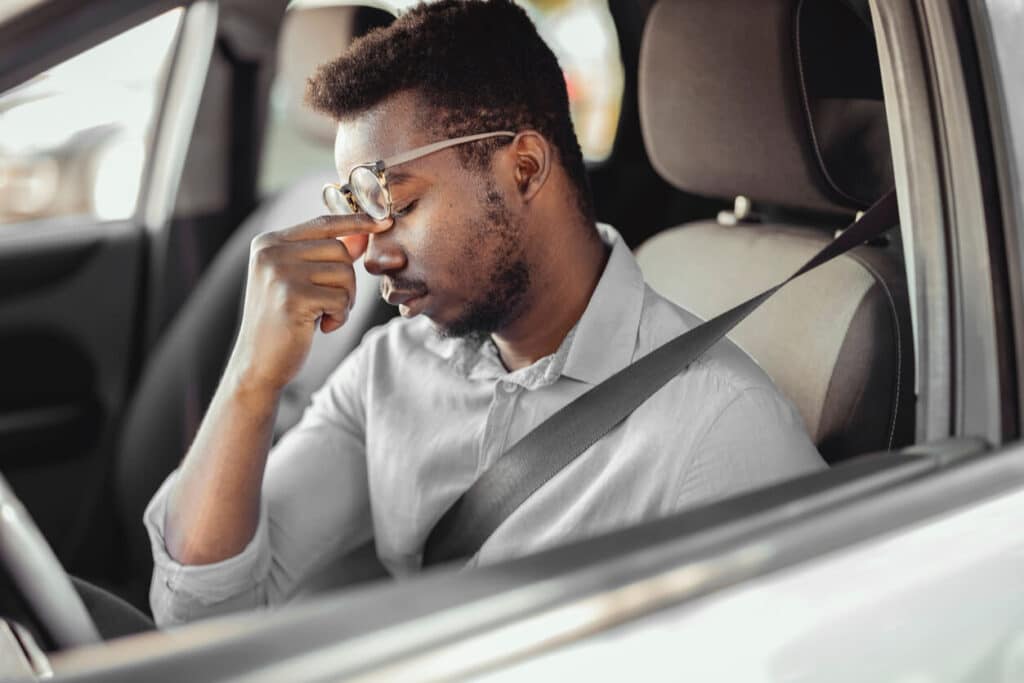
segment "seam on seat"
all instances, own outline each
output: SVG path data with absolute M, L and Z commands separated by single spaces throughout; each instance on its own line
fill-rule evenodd
M 798 82 L 806 121 L 814 153 L 820 170 L 827 183 L 840 197 L 855 204 L 864 206 L 873 203 L 868 200 L 855 197 L 841 189 L 829 173 L 822 154 L 814 127 L 804 75 L 802 50 L 800 38 L 800 16 L 804 6 L 804 0 L 799 0 L 794 17 L 794 35 L 798 76 Z
M 899 411 L 901 392 L 902 364 L 902 338 L 898 313 L 895 303 L 895 299 L 888 285 L 878 272 L 876 268 L 858 255 L 851 252 L 849 255 L 871 273 L 874 278 L 881 286 L 888 300 L 894 326 L 896 346 L 896 383 L 894 393 L 894 400 L 888 442 L 888 450 L 892 450 L 896 424 Z

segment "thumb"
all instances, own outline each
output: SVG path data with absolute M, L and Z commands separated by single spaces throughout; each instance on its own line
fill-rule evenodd
M 369 235 L 365 234 L 357 234 L 344 236 L 336 238 L 342 241 L 349 253 L 353 261 L 359 259 L 367 250 Z

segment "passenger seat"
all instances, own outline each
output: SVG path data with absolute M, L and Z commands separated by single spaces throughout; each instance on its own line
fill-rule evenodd
M 832 238 L 835 228 L 846 224 L 893 185 L 878 62 L 871 30 L 840 0 L 693 0 L 657 3 L 648 18 L 640 57 L 639 102 L 645 146 L 656 171 L 676 188 L 705 196 L 738 200 L 736 211 L 660 232 L 639 248 L 636 254 L 650 286 L 683 307 L 706 319 L 785 279 Z M 912 442 L 914 431 L 914 356 L 905 274 L 896 234 L 891 244 L 861 247 L 786 286 L 728 336 L 759 363 L 797 407 L 824 459 L 834 463 L 861 453 L 898 448 Z

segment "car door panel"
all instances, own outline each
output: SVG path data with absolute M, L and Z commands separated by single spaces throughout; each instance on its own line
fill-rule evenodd
M 98 500 L 100 475 L 106 470 L 105 456 L 125 400 L 136 342 L 139 288 L 141 283 L 144 232 L 130 221 L 99 223 L 89 218 L 64 219 L 5 227 L 11 235 L 0 234 L 0 271 L 6 285 L 0 298 L 0 434 L 0 467 L 64 560 L 80 530 L 75 521 L 88 517 L 88 508 Z

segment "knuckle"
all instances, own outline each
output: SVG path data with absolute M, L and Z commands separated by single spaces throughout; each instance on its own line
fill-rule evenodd
M 250 245 L 251 251 L 259 251 L 271 246 L 277 242 L 277 234 L 271 231 L 267 231 L 258 234 L 251 240 Z
M 276 251 L 271 247 L 264 247 L 255 252 L 253 256 L 256 265 L 263 269 L 268 270 L 272 273 L 277 274 L 280 268 L 280 264 L 278 263 Z
M 255 249 L 251 252 L 251 260 L 255 265 L 263 267 L 267 266 L 270 259 L 268 254 L 265 248 L 261 248 Z
M 261 267 L 273 267 L 277 260 L 278 255 L 278 251 L 275 244 L 269 240 L 261 240 L 259 236 L 253 240 L 250 254 L 250 258 L 253 263 Z

